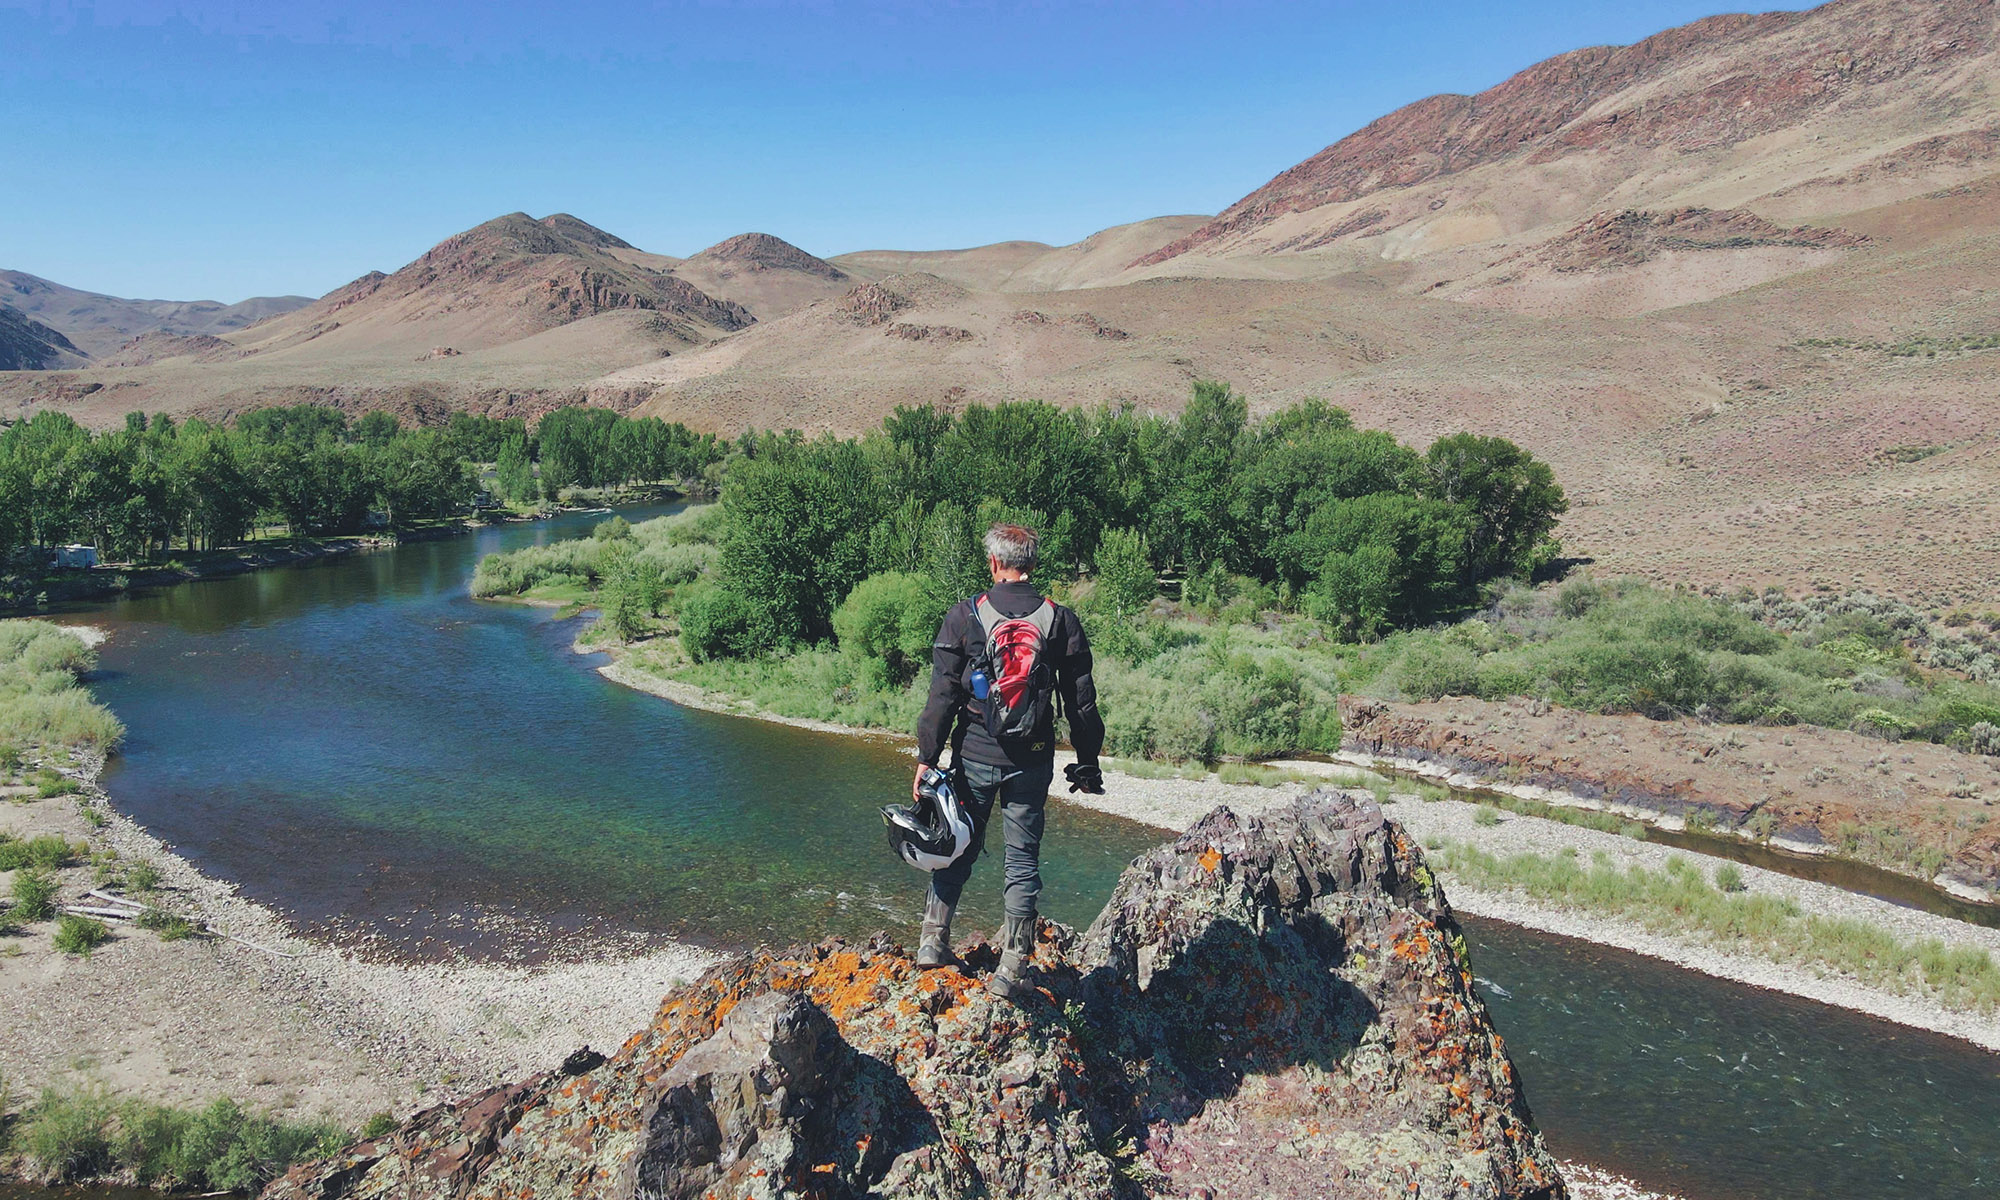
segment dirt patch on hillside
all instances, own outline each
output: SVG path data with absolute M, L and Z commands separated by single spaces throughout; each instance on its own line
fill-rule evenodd
M 1344 751 L 1435 764 L 1497 784 L 1526 785 L 1740 835 L 1857 858 L 1993 899 L 2000 888 L 2000 822 L 1993 819 L 2000 800 L 2000 760 L 1926 744 L 1887 742 L 1857 734 L 1806 727 L 1746 727 L 1579 713 L 1525 700 L 1498 703 L 1462 698 L 1409 705 L 1351 698 L 1342 701 Z

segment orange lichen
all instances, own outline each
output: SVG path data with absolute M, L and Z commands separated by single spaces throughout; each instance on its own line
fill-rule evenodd
M 1223 856 L 1219 851 L 1211 847 L 1203 852 L 1198 858 L 1198 863 L 1206 873 L 1215 873 L 1219 868 Z

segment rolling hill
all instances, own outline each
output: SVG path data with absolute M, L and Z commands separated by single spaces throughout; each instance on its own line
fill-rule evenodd
M 0 270 L 0 300 L 27 316 L 60 331 L 85 354 L 96 359 L 114 353 L 135 337 L 156 331 L 179 335 L 216 334 L 235 330 L 312 303 L 307 296 L 257 297 L 228 306 L 214 301 L 133 300 L 78 290 L 16 270 Z

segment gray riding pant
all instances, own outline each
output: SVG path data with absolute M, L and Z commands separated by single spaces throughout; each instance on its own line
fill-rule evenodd
M 1024 769 L 968 762 L 958 767 L 954 782 L 973 822 L 973 842 L 964 856 L 947 867 L 932 872 L 931 890 L 936 899 L 949 906 L 956 906 L 974 863 L 984 851 L 987 827 L 996 802 L 1001 810 L 1005 848 L 1004 867 L 1004 911 L 1010 918 L 1034 918 L 1040 893 L 1039 848 L 1044 828 L 1045 807 L 1054 772 L 1053 765 Z

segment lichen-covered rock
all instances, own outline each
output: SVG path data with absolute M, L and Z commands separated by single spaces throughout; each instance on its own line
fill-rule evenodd
M 989 998 L 977 977 L 996 957 L 984 943 L 962 948 L 969 970 L 921 971 L 887 938 L 733 959 L 667 997 L 654 1021 L 609 1059 L 581 1051 L 556 1071 L 419 1115 L 394 1136 L 297 1169 L 266 1192 L 267 1200 L 457 1197 L 1065 1197 L 1216 1196 L 1562 1198 L 1564 1186 L 1535 1134 L 1514 1073 L 1462 966 L 1457 929 L 1415 846 L 1370 803 L 1324 792 L 1259 822 L 1217 809 L 1180 839 L 1137 860 L 1085 935 L 1049 924 L 1036 950 L 1037 991 L 1018 1006 Z

